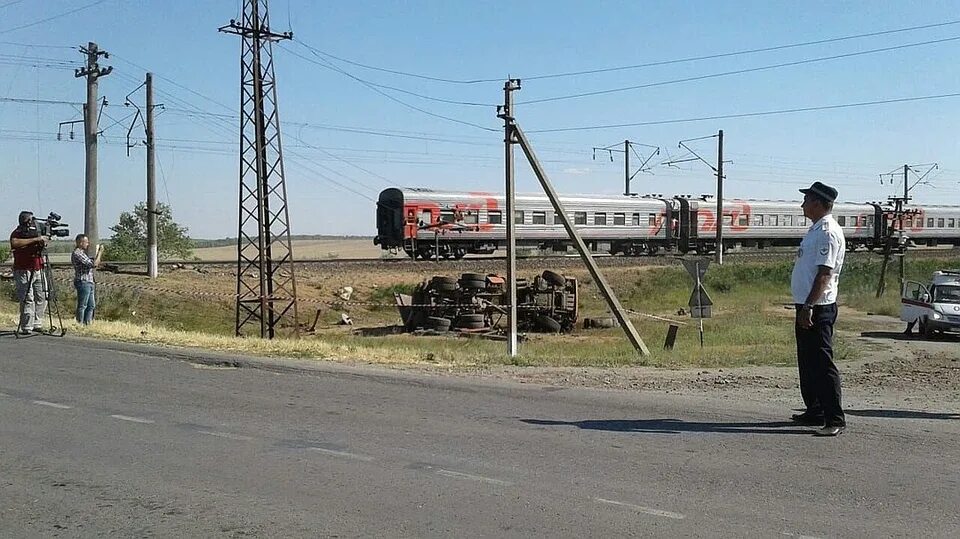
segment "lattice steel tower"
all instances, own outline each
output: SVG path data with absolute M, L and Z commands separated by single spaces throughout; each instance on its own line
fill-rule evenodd
M 296 286 L 284 173 L 272 45 L 276 41 L 293 38 L 291 32 L 275 33 L 270 30 L 267 0 L 244 0 L 243 21 L 232 20 L 219 31 L 241 36 L 241 83 L 239 205 L 236 322 L 236 335 L 244 335 L 249 326 L 259 324 L 260 337 L 272 339 L 282 327 L 289 328 L 295 334 L 299 334 Z

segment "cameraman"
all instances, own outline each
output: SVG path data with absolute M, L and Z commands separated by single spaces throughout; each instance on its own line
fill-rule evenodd
M 23 211 L 18 215 L 19 226 L 11 233 L 10 244 L 14 259 L 14 278 L 17 296 L 20 303 L 20 320 L 18 331 L 22 334 L 41 331 L 43 320 L 47 306 L 43 251 L 49 242 L 49 238 L 41 236 L 32 212 Z
M 95 298 L 95 290 L 94 269 L 100 267 L 103 245 L 98 245 L 95 258 L 91 259 L 86 252 L 90 245 L 89 237 L 84 234 L 78 234 L 75 239 L 76 247 L 71 256 L 71 260 L 75 274 L 74 283 L 77 293 L 77 300 L 76 319 L 78 323 L 89 325 L 93 320 L 96 305 Z

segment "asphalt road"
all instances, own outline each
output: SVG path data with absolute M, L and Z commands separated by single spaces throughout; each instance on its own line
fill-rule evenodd
M 781 422 L 791 411 L 761 402 L 728 402 L 701 397 L 595 391 L 493 383 L 330 365 L 308 372 L 202 366 L 164 356 L 166 352 L 74 339 L 1 337 L 0 342 L 0 536 L 215 536 L 330 537 L 531 536 L 568 537 L 666 536 L 754 537 L 799 536 L 879 537 L 884 536 L 955 537 L 960 533 L 960 416 L 893 410 L 852 410 L 848 432 L 835 440 L 811 437 L 810 430 Z

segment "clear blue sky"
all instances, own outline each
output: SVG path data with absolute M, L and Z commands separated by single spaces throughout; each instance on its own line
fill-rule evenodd
M 395 103 L 348 77 L 295 56 L 315 57 L 304 45 L 361 63 L 449 79 L 501 79 L 670 60 L 960 20 L 960 2 L 652 2 L 490 1 L 320 2 L 272 0 L 270 6 L 274 30 L 292 29 L 296 39 L 275 49 L 293 233 L 306 234 L 373 234 L 376 192 L 390 185 L 502 191 L 502 132 L 490 132 L 425 115 Z M 128 108 L 123 97 L 140 83 L 146 67 L 156 74 L 157 101 L 169 108 L 157 118 L 158 153 L 163 174 L 158 193 L 195 237 L 235 236 L 238 179 L 236 120 L 184 115 L 189 108 L 229 116 L 237 112 L 240 40 L 216 29 L 238 15 L 239 0 L 111 0 L 24 29 L 10 30 L 91 4 L 94 0 L 0 0 L 0 97 L 80 102 L 85 98 L 84 83 L 71 73 L 83 58 L 73 47 L 93 40 L 115 56 L 101 63 L 115 68 L 99 87 L 110 103 L 100 125 L 106 129 L 100 152 L 100 219 L 103 238 L 122 211 L 145 199 L 144 147 L 125 152 Z M 908 163 L 940 162 L 940 168 L 913 192 L 920 202 L 960 204 L 960 97 L 859 108 L 601 130 L 530 134 L 542 160 L 560 192 L 615 193 L 622 191 L 622 156 L 593 155 L 591 148 L 629 140 L 659 146 L 678 158 L 677 141 L 725 131 L 726 192 L 735 197 L 797 199 L 796 189 L 818 179 L 836 185 L 845 201 L 879 200 L 899 189 L 897 184 L 880 185 L 878 175 Z M 960 36 L 960 23 L 936 28 L 776 51 L 567 78 L 527 80 L 516 94 L 518 122 L 526 130 L 679 119 L 960 92 L 960 40 L 828 61 L 563 101 L 523 105 L 523 101 L 657 82 Z M 56 210 L 79 231 L 82 223 L 84 161 L 81 129 L 75 142 L 55 140 L 58 122 L 81 118 L 76 106 L 0 102 L 0 218 L 12 228 L 19 209 Z M 493 104 L 502 102 L 502 80 L 472 85 L 449 84 L 389 74 L 340 63 L 342 69 L 363 79 L 449 100 L 489 104 L 481 107 L 439 103 L 387 90 L 393 96 L 429 111 L 500 130 Z M 635 191 L 672 194 L 713 192 L 712 171 L 700 162 L 637 175 Z M 518 150 L 519 190 L 532 191 L 537 187 Z M 692 146 L 709 161 L 716 159 L 713 139 Z M 327 178 L 349 185 L 363 196 L 335 187 Z

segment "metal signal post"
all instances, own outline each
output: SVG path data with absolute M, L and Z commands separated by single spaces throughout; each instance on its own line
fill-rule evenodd
M 298 336 L 299 326 L 296 285 L 285 182 L 272 46 L 273 42 L 292 38 L 292 32 L 276 33 L 270 30 L 267 0 L 245 0 L 242 21 L 232 20 L 219 31 L 241 36 L 241 62 L 240 170 L 236 321 L 236 335 L 244 335 L 248 325 L 258 325 L 260 338 L 274 338 L 281 327 L 289 325 Z

